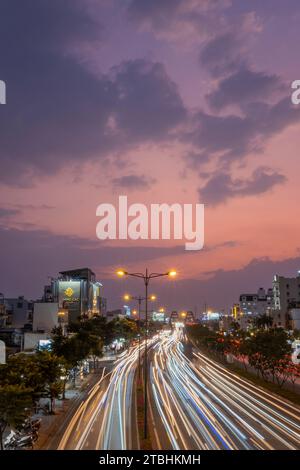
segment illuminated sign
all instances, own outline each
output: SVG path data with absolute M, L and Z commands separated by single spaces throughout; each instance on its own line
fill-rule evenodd
M 81 284 L 80 281 L 59 281 L 59 288 L 58 286 L 59 292 L 59 308 L 67 308 L 68 304 L 72 303 L 79 303 L 80 301 Z
M 165 320 L 165 314 L 161 312 L 153 312 L 152 319 L 154 321 L 160 322 L 164 322 Z
M 6 85 L 4 81 L 0 80 L 0 104 L 4 105 L 5 103 L 6 105 Z
M 72 297 L 72 296 L 74 292 L 72 288 L 70 287 L 68 287 L 65 291 L 65 295 L 68 297 Z
M 38 345 L 38 349 L 41 350 L 46 350 L 50 351 L 52 346 L 52 340 L 50 339 L 46 339 L 42 340 L 39 340 Z

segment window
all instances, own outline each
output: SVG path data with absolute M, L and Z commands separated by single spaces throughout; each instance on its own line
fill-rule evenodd
M 19 302 L 18 301 L 17 306 L 18 309 L 23 308 L 23 302 Z

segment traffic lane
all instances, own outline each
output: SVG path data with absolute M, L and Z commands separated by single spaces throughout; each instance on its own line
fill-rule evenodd
M 133 404 L 132 399 L 134 378 L 138 357 L 138 346 L 134 346 L 122 354 L 115 363 L 113 370 L 103 378 L 101 383 L 92 392 L 86 403 L 83 403 L 77 413 L 73 418 L 67 431 L 61 442 L 60 448 L 83 449 L 105 449 L 110 450 L 115 449 L 119 450 L 132 448 L 134 442 L 138 440 L 136 429 L 131 419 L 132 415 L 131 411 Z
M 87 442 L 87 435 L 91 433 L 96 419 L 99 414 L 99 404 L 102 403 L 104 395 L 109 383 L 110 372 L 103 375 L 87 394 L 85 398 L 81 403 L 69 422 L 67 427 L 59 443 L 58 450 L 75 450 L 84 446 Z
M 174 449 L 194 450 L 199 449 L 207 449 L 211 448 L 216 449 L 222 448 L 218 444 L 212 435 L 208 432 L 206 427 L 200 419 L 193 407 L 192 394 L 189 390 L 186 394 L 185 383 L 178 383 L 178 379 L 180 375 L 177 370 L 173 376 L 168 369 L 170 368 L 164 356 L 160 355 L 153 368 L 153 382 L 152 386 L 157 410 L 163 423 L 170 442 Z M 166 356 L 169 360 L 173 353 L 168 350 Z
M 268 448 L 269 446 L 276 449 L 287 449 L 294 450 L 299 449 L 300 437 L 300 412 L 299 407 L 276 395 L 271 393 L 240 377 L 214 361 L 199 353 L 195 353 L 196 365 L 200 372 L 202 381 L 215 393 L 224 404 L 231 409 L 231 414 L 237 413 L 240 423 L 242 418 L 255 428 L 258 433 L 263 435 L 263 444 Z
M 158 399 L 154 384 L 155 367 L 154 362 L 154 348 L 151 348 L 149 355 L 149 375 L 150 379 L 148 382 L 148 390 L 149 412 L 148 421 L 151 425 L 150 433 L 155 441 L 155 450 L 172 450 L 173 447 L 166 431 L 165 427 L 163 423 L 158 409 L 159 405 Z
M 43 450 L 54 450 L 58 449 L 58 447 L 65 432 L 69 425 L 69 424 L 77 410 L 88 397 L 91 391 L 99 381 L 103 374 L 103 368 L 102 368 L 94 374 L 92 374 L 89 380 L 86 384 L 84 390 L 71 400 L 66 412 L 60 416 L 56 418 L 59 424 L 53 426 L 53 432 L 51 427 L 49 434 L 46 444 L 43 445 Z
M 164 423 L 174 448 L 186 448 L 190 449 L 199 448 L 266 449 L 271 448 L 298 448 L 299 439 L 297 423 L 288 423 L 288 430 L 284 427 L 278 431 L 278 424 L 272 420 L 271 425 L 264 422 L 261 425 L 262 418 L 269 420 L 270 409 L 258 411 L 259 419 L 253 416 L 253 409 L 250 413 L 239 405 L 235 411 L 235 401 L 238 403 L 237 395 L 241 394 L 240 389 L 236 390 L 231 384 L 215 383 L 210 370 L 210 377 L 203 378 L 203 371 L 198 371 L 182 352 L 179 341 L 173 337 L 169 342 L 165 339 L 160 352 L 156 354 L 158 359 L 155 369 L 157 376 L 155 384 L 161 384 L 158 388 L 158 395 L 163 405 L 160 416 Z M 176 409 L 180 416 L 180 421 L 175 417 Z M 285 410 L 290 411 L 290 405 L 286 404 Z M 197 428 L 198 434 L 194 432 L 193 426 Z M 281 435 L 288 433 L 288 439 Z M 224 397 L 224 387 L 228 395 Z M 281 417 L 281 421 L 286 421 L 286 417 Z M 189 436 L 182 439 L 184 433 Z M 188 423 L 185 417 L 189 416 Z M 193 423 L 192 427 L 189 421 Z

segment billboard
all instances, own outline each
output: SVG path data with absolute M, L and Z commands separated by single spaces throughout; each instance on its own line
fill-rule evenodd
M 59 308 L 68 308 L 67 305 L 71 303 L 76 303 L 80 304 L 81 294 L 81 282 L 79 281 L 59 281 L 59 285 L 58 290 L 59 288 L 58 296 L 59 302 Z
M 165 322 L 165 314 L 161 312 L 153 312 L 152 319 L 153 321 L 158 322 Z
M 59 281 L 58 290 L 58 297 L 59 309 L 68 309 L 69 320 L 72 322 L 76 322 L 81 315 L 81 281 L 73 281 Z

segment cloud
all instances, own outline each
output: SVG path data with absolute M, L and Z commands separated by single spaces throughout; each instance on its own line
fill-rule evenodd
M 224 19 L 222 14 L 231 4 L 230 0 L 214 1 L 216 0 L 162 0 L 158 1 L 140 0 L 131 0 L 128 7 L 128 12 L 129 18 L 146 30 L 150 31 L 159 38 L 170 40 L 178 43 L 184 39 L 188 39 L 194 41 L 199 41 L 199 38 L 205 38 L 210 35 L 212 31 L 221 27 Z
M 206 204 L 216 205 L 224 203 L 231 198 L 251 196 L 264 193 L 272 189 L 273 187 L 286 181 L 286 177 L 283 175 L 270 169 L 264 167 L 260 167 L 255 170 L 250 178 L 244 180 L 242 179 L 233 179 L 230 174 L 222 171 L 218 173 L 215 173 L 199 191 L 200 196 L 202 201 Z
M 238 40 L 235 33 L 230 31 L 220 34 L 218 34 L 207 42 L 202 49 L 200 53 L 200 63 L 205 66 L 212 75 L 219 76 L 235 71 L 238 67 L 244 63 L 245 59 L 243 56 L 241 43 Z
M 15 209 L 11 209 L 2 207 L 0 207 L 0 219 L 6 219 L 16 215 L 19 213 L 19 210 Z
M 207 113 L 202 111 L 197 112 L 193 119 L 193 126 L 185 135 L 186 141 L 192 142 L 198 151 L 198 155 L 209 154 L 211 158 L 215 156 L 219 158 L 221 166 L 229 165 L 232 161 L 245 159 L 250 153 L 261 152 L 268 139 L 293 124 L 299 123 L 300 119 L 300 115 L 299 110 L 292 106 L 289 96 L 273 104 L 261 102 L 250 103 L 244 106 L 244 115 L 229 114 L 225 116 Z M 198 161 L 194 158 L 194 165 Z
M 113 82 L 117 91 L 114 113 L 116 124 L 127 137 L 140 141 L 152 139 L 162 139 L 173 128 L 184 121 L 186 117 L 186 111 L 176 85 L 168 76 L 162 63 L 153 63 L 139 58 L 138 60 L 128 61 L 113 69 L 114 77 Z
M 0 108 L 0 160 L 1 168 L 0 181 L 16 185 L 30 186 L 36 178 L 54 173 L 62 167 L 92 159 L 101 159 L 112 153 L 155 140 L 167 139 L 169 132 L 185 118 L 186 112 L 176 86 L 168 76 L 162 64 L 143 60 L 135 60 L 124 62 L 106 74 L 96 76 L 86 69 L 83 63 L 76 60 L 69 51 L 75 44 L 93 41 L 103 34 L 102 28 L 89 14 L 85 2 L 69 0 L 63 1 L 29 0 L 25 3 L 17 0 L 3 0 L 0 4 L 0 16 L 5 19 L 0 32 L 1 79 L 5 79 L 7 86 L 7 105 Z
M 245 66 L 242 66 L 241 68 L 229 76 L 220 81 L 217 90 L 207 95 L 207 100 L 212 107 L 219 110 L 224 108 L 229 105 L 237 105 L 242 108 L 245 103 L 254 102 L 260 100 L 265 101 L 269 98 L 282 92 L 284 88 L 282 83 L 279 77 L 275 75 L 271 75 L 261 72 L 256 72 L 251 70 Z
M 148 190 L 156 181 L 154 178 L 148 177 L 144 175 L 125 175 L 123 176 L 118 178 L 114 178 L 112 181 L 114 186 L 125 189 L 140 190 Z
M 160 260 L 165 257 L 172 257 L 174 263 L 174 256 L 193 256 L 193 252 L 185 252 L 183 243 L 175 246 L 169 246 L 168 241 L 160 246 L 145 246 L 143 241 L 130 245 L 122 246 L 112 243 L 107 243 L 74 236 L 56 234 L 46 230 L 35 229 L 29 225 L 23 229 L 5 228 L 0 226 L 1 262 L 5 269 L 0 270 L 0 290 L 10 295 L 26 294 L 29 298 L 42 295 L 43 286 L 47 281 L 48 276 L 56 276 L 59 271 L 84 266 L 88 266 L 98 273 L 99 279 L 108 277 L 113 274 L 114 268 L 142 262 Z M 221 248 L 230 249 L 236 246 L 237 242 L 231 240 L 218 244 L 205 246 L 205 250 L 212 252 Z

